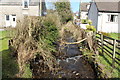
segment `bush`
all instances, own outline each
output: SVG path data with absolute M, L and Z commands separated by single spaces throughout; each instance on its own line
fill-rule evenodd
M 90 25 L 86 25 L 87 31 L 91 31 L 96 32 L 96 28 L 94 26 Z
M 53 70 L 54 69 L 54 65 L 56 65 L 56 60 L 53 54 L 51 53 L 56 51 L 55 42 L 56 42 L 59 35 L 58 31 L 57 24 L 54 23 L 56 23 L 55 20 L 51 20 L 54 18 L 54 14 L 53 17 L 45 16 L 47 17 L 26 17 L 23 21 L 23 22 L 18 23 L 17 27 L 12 31 L 16 33 L 15 34 L 13 37 L 13 40 L 11 44 L 11 45 L 17 52 L 17 60 L 19 68 L 19 72 L 18 76 L 20 77 L 23 76 L 24 78 L 24 74 L 29 73 L 27 74 L 28 76 L 26 77 L 31 77 L 31 72 L 28 65 L 27 67 L 25 66 L 30 63 L 29 62 L 29 61 L 34 58 L 37 54 L 39 54 L 43 57 L 46 64 L 49 68 L 49 70 Z
M 81 22 L 83 24 L 87 24 L 88 22 L 88 20 L 86 19 L 82 19 Z
M 90 20 L 88 20 L 88 24 L 91 25 L 92 25 L 92 21 Z

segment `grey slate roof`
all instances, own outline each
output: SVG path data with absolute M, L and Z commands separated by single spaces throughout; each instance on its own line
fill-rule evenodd
M 118 3 L 116 2 L 97 2 L 96 4 L 98 8 L 99 11 L 107 11 L 118 12 Z
M 86 11 L 87 12 L 88 11 L 87 6 L 87 5 L 91 4 L 87 2 L 83 2 L 85 3 L 81 3 L 81 11 Z
M 119 2 L 120 0 L 94 0 L 92 1 L 99 2 Z
M 120 9 L 120 5 L 119 2 L 120 0 L 99 0 L 95 0 L 97 7 L 100 12 L 120 12 L 119 7 Z M 119 5 L 118 6 L 118 4 L 119 4 Z

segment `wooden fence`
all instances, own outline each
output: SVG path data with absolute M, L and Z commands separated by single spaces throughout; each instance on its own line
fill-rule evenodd
M 118 63 L 116 64 L 120 65 L 120 40 L 117 40 L 103 35 L 99 33 L 97 33 L 96 38 L 98 46 L 102 52 L 102 54 L 107 54 L 112 60 L 112 67 L 115 67 L 115 63 Z

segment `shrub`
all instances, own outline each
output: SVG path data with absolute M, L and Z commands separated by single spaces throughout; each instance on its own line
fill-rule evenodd
M 88 24 L 91 25 L 92 25 L 92 21 L 90 20 L 88 20 Z
M 87 31 L 91 31 L 96 32 L 96 28 L 94 26 L 90 25 L 86 25 Z
M 56 48 L 54 43 L 55 43 L 59 35 L 58 34 L 58 30 L 56 25 L 54 21 L 56 21 L 51 19 L 53 18 L 48 16 L 46 17 L 26 17 L 23 21 L 23 22 L 18 23 L 17 27 L 13 30 L 14 34 L 15 34 L 12 39 L 14 40 L 11 42 L 11 46 L 16 50 L 18 57 L 17 55 L 17 60 L 19 68 L 19 73 L 18 75 L 19 77 L 24 76 L 25 73 L 30 73 L 26 75 L 28 75 L 28 77 L 31 77 L 31 73 L 29 72 L 31 72 L 29 68 L 29 67 L 28 65 L 26 70 L 26 64 L 29 64 L 29 61 L 34 58 L 37 54 L 40 54 L 43 58 L 46 64 L 49 68 L 49 70 L 53 70 L 54 68 L 55 63 L 56 65 L 56 61 L 54 55 L 51 53 L 56 51 Z
M 82 19 L 81 22 L 83 24 L 87 24 L 88 22 L 88 20 L 86 19 Z

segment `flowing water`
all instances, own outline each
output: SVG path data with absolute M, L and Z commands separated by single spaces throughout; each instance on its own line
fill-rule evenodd
M 96 77 L 95 73 L 93 69 L 89 63 L 82 58 L 84 57 L 76 44 L 71 44 L 69 45 L 68 45 L 62 49 L 61 48 L 61 52 L 65 54 L 65 55 L 60 56 L 65 58 L 60 59 L 62 58 L 58 58 L 57 60 L 61 68 L 61 70 L 57 71 L 59 72 L 54 73 L 47 71 L 49 72 L 42 72 L 38 70 L 42 68 L 41 66 L 44 64 L 40 64 L 40 59 L 36 59 L 35 63 L 32 65 L 34 66 L 33 71 L 33 77 L 36 78 L 94 78 Z M 75 40 L 73 38 L 69 37 L 67 40 L 67 42 L 74 42 Z M 45 69 L 45 66 L 44 67 Z

